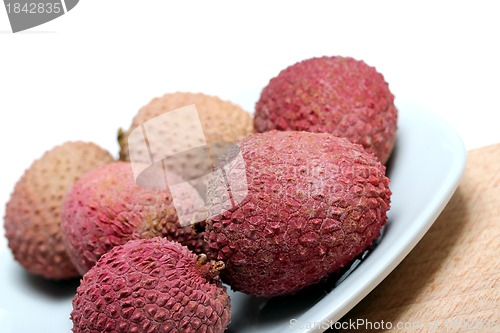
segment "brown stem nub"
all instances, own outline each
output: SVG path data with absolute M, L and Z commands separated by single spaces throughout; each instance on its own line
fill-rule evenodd
M 207 256 L 206 255 L 202 253 L 197 256 L 196 263 L 198 267 L 200 267 L 206 264 L 208 260 Z
M 217 261 L 211 260 L 210 265 L 211 263 L 210 274 L 213 277 L 218 276 L 220 273 L 225 267 L 225 263 L 222 261 Z
M 204 277 L 208 279 L 213 279 L 219 275 L 221 271 L 226 267 L 223 261 L 219 261 L 211 260 L 208 263 L 208 257 L 204 254 L 199 254 L 196 259 L 196 267 L 199 273 Z

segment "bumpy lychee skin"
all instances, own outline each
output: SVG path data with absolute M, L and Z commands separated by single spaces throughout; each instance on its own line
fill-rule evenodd
M 230 321 L 230 300 L 225 288 L 217 276 L 219 270 L 224 267 L 221 263 L 207 262 L 203 256 L 197 257 L 184 246 L 161 238 L 154 238 L 147 240 L 134 240 L 115 248 L 101 258 L 97 263 L 83 278 L 73 301 L 73 310 L 71 314 L 74 333 L 99 333 L 103 332 L 126 333 L 132 332 L 151 333 L 183 332 L 188 333 L 202 332 L 223 333 Z
M 64 279 L 76 277 L 79 275 L 66 252 L 60 229 L 63 198 L 76 180 L 89 170 L 111 162 L 113 158 L 110 154 L 93 143 L 75 142 L 67 142 L 48 151 L 39 159 L 34 162 L 17 183 L 6 208 L 5 222 L 6 236 L 15 259 L 30 273 L 50 279 Z
M 241 141 L 239 147 L 245 162 L 247 189 L 247 195 L 243 201 L 229 210 L 208 219 L 205 236 L 213 259 L 225 261 L 226 267 L 221 277 L 235 290 L 258 296 L 273 296 L 293 293 L 343 268 L 372 244 L 373 240 L 379 237 L 381 228 L 387 221 L 386 213 L 390 206 L 389 180 L 385 175 L 385 167 L 370 153 L 345 138 L 336 137 L 330 134 L 288 131 L 272 131 L 261 134 L 255 134 Z M 225 178 L 233 182 L 228 189 L 225 179 L 215 177 L 209 182 L 208 203 L 209 208 L 231 207 L 231 198 L 224 193 L 230 192 L 232 197 L 241 193 L 231 193 L 230 189 L 245 190 L 245 186 L 235 183 L 241 168 L 237 170 L 227 169 Z
M 394 104 L 394 97 L 382 75 L 362 61 L 351 58 L 335 56 L 308 59 L 286 68 L 264 88 L 256 105 L 254 120 L 254 127 L 257 132 L 264 132 L 274 129 L 332 133 L 337 136 L 347 137 L 353 142 L 361 144 L 367 150 L 374 153 L 382 163 L 386 162 L 394 146 L 397 126 L 397 110 Z
M 148 120 L 170 111 L 193 104 L 196 106 L 206 141 L 210 146 L 212 153 L 216 155 L 221 143 L 233 143 L 249 135 L 253 132 L 252 120 L 249 114 L 239 106 L 216 97 L 199 93 L 178 92 L 168 94 L 155 98 L 142 108 L 134 118 L 130 128 L 126 131 L 119 133 L 120 159 L 126 161 L 130 160 L 129 149 L 129 134 L 136 128 Z M 212 161 L 203 154 L 188 154 L 184 155 L 179 155 L 174 159 L 165 161 L 167 169 L 178 174 L 187 174 L 194 178 L 204 175 L 211 171 Z M 172 131 L 167 125 L 158 122 L 156 126 L 149 126 L 148 131 L 148 136 L 153 138 L 160 137 L 166 140 L 149 140 L 150 151 L 162 151 L 161 147 L 167 143 L 175 150 L 178 144 L 180 152 L 185 142 L 180 142 L 175 132 L 169 136 Z M 145 149 L 138 149 L 133 141 L 135 154 L 135 162 L 150 163 L 149 151 Z
M 121 148 L 120 153 L 120 159 L 125 161 L 132 160 L 132 162 L 151 163 L 152 159 L 158 160 L 163 159 L 162 163 L 167 170 L 190 182 L 204 197 L 206 192 L 206 175 L 211 172 L 216 160 L 225 150 L 228 146 L 245 137 L 253 132 L 252 120 L 249 114 L 237 105 L 214 96 L 197 93 L 178 92 L 164 95 L 154 99 L 140 110 L 134 118 L 130 128 L 124 132 L 120 130 L 118 139 Z M 199 117 L 180 116 L 173 119 L 163 114 L 194 104 Z M 167 150 L 175 153 L 164 153 Z M 143 130 L 138 132 L 138 127 Z
M 131 164 L 127 162 L 115 162 L 96 169 L 86 174 L 76 183 L 68 194 L 63 206 L 63 214 L 62 233 L 69 254 L 79 272 L 83 274 L 89 270 L 101 256 L 117 245 L 121 245 L 132 239 L 145 239 L 159 236 L 180 242 L 196 252 L 201 252 L 203 248 L 203 232 L 197 233 L 197 224 L 181 227 L 171 193 L 168 189 L 142 187 L 137 184 L 132 172 Z M 179 207 L 183 207 L 187 210 L 193 206 L 194 198 L 187 195 L 181 200 Z

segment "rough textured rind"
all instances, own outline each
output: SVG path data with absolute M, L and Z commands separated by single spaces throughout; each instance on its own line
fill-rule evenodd
M 110 154 L 93 143 L 75 142 L 67 142 L 48 151 L 39 159 L 34 162 L 17 183 L 6 208 L 5 222 L 6 236 L 15 259 L 30 273 L 51 279 L 65 279 L 79 276 L 66 252 L 60 230 L 62 206 L 63 199 L 75 181 L 89 170 L 111 162 L 113 159 Z
M 397 110 L 394 104 L 394 97 L 382 75 L 373 68 L 360 61 L 350 58 L 335 56 L 308 59 L 286 68 L 264 88 L 256 105 L 254 120 L 254 127 L 257 132 L 264 132 L 274 129 L 332 133 L 337 136 L 347 137 L 353 142 L 361 144 L 367 150 L 374 153 L 382 163 L 386 162 L 394 146 L 397 126 Z
M 132 239 L 152 238 L 158 236 L 166 237 L 179 242 L 196 252 L 201 252 L 204 246 L 203 237 L 203 232 L 197 233 L 196 225 L 180 226 L 177 213 L 173 203 L 171 194 L 168 189 L 146 188 L 137 185 L 132 173 L 131 165 L 127 162 L 115 162 L 94 170 L 83 177 L 75 184 L 64 202 L 62 232 L 69 254 L 79 272 L 83 274 L 89 270 L 101 256 L 117 245 L 121 245 Z M 192 205 L 191 198 L 186 196 L 181 204 L 188 209 Z
M 221 214 L 207 220 L 205 239 L 209 246 L 211 259 L 225 261 L 226 267 L 221 276 L 233 289 L 258 296 L 273 296 L 293 293 L 304 287 L 317 282 L 328 275 L 344 267 L 371 245 L 378 236 L 387 219 L 386 213 L 390 206 L 389 180 L 385 175 L 385 168 L 372 154 L 365 151 L 361 146 L 330 134 L 288 131 L 284 132 L 272 131 L 261 134 L 255 134 L 243 140 L 239 144 L 245 163 L 248 194 L 241 204 Z M 209 182 L 208 205 L 210 209 L 226 205 L 230 199 L 226 194 L 225 179 L 215 178 Z M 231 178 L 233 173 L 242 170 L 228 170 L 226 178 Z
M 161 156 L 164 166 L 168 172 L 178 175 L 198 189 L 204 198 L 206 191 L 206 175 L 212 171 L 214 162 L 228 146 L 245 137 L 253 132 L 252 120 L 249 114 L 240 107 L 217 97 L 198 93 L 178 92 L 164 95 L 154 99 L 140 110 L 134 118 L 130 128 L 124 132 L 120 130 L 118 139 L 120 146 L 120 159 L 127 161 L 133 156 L 134 162 L 151 163 L 150 152 L 163 152 L 166 145 L 170 151 L 179 152 L 167 158 Z M 200 123 L 192 119 L 188 120 L 184 117 L 176 117 L 178 124 L 172 125 L 170 117 L 158 117 L 152 122 L 147 122 L 147 147 L 144 143 L 144 135 L 129 135 L 137 128 L 149 120 L 163 114 L 192 104 L 196 106 Z M 197 135 L 203 129 L 204 138 Z M 197 141 L 202 139 L 206 144 Z M 183 133 L 178 133 L 181 128 Z
M 196 262 L 196 256 L 185 247 L 160 237 L 147 240 L 134 240 L 115 248 L 103 256 L 91 270 L 84 276 L 73 302 L 72 320 L 74 333 L 99 333 L 103 332 L 124 333 L 171 333 L 178 332 L 193 333 L 197 332 L 216 333 L 223 333 L 230 321 L 230 300 L 225 288 L 217 277 L 211 278 L 203 277 Z
M 120 133 L 118 139 L 120 146 L 120 159 L 126 161 L 130 160 L 128 148 L 128 138 L 131 131 L 142 124 L 146 121 L 162 114 L 188 105 L 195 104 L 197 109 L 206 139 L 207 143 L 226 142 L 232 143 L 244 138 L 253 132 L 252 120 L 247 112 L 237 105 L 227 101 L 223 101 L 218 97 L 197 93 L 178 92 L 176 93 L 166 94 L 153 100 L 139 110 L 139 112 L 134 118 L 130 127 L 127 131 Z M 182 168 L 196 168 L 198 164 L 206 161 L 198 161 L 195 156 L 188 156 Z M 163 137 L 168 137 L 169 128 L 160 126 L 156 130 L 159 132 L 165 132 Z M 144 158 L 139 162 L 150 163 L 148 150 L 142 153 Z M 149 142 L 153 151 L 158 150 L 153 146 L 165 144 L 162 142 Z M 169 144 L 174 144 L 177 138 L 173 137 L 168 140 Z M 176 171 L 175 166 L 166 165 L 171 168 L 174 167 L 173 171 Z

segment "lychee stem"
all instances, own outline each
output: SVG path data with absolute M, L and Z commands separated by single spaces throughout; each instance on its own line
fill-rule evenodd
M 196 263 L 198 267 L 200 267 L 206 264 L 207 262 L 207 257 L 206 255 L 202 253 L 197 256 Z
M 225 263 L 222 261 L 217 261 L 211 260 L 210 265 L 211 263 L 211 266 L 210 273 L 214 275 L 214 277 L 219 275 L 221 271 L 225 268 Z
M 127 136 L 122 128 L 120 128 L 118 129 L 117 138 L 120 148 L 119 160 L 125 161 L 126 159 L 125 153 L 123 151 L 125 146 L 125 142 L 127 138 Z
M 218 276 L 220 273 L 225 267 L 225 263 L 222 261 L 209 260 L 211 261 L 209 263 L 206 254 L 201 254 L 197 256 L 196 261 L 196 265 L 198 269 L 198 270 L 202 276 L 208 279 L 212 279 Z

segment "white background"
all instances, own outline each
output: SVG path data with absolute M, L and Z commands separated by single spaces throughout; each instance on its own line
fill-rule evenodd
M 282 69 L 300 60 L 321 55 L 345 55 L 364 60 L 383 73 L 396 97 L 411 100 L 440 115 L 455 127 L 462 137 L 467 150 L 500 141 L 500 133 L 496 115 L 500 112 L 500 66 L 499 35 L 500 31 L 499 6 L 496 1 L 415 1 L 411 3 L 400 1 L 246 1 L 166 1 L 82 0 L 73 10 L 58 19 L 25 32 L 12 34 L 4 7 L 0 9 L 0 196 L 1 214 L 15 183 L 32 161 L 48 149 L 67 140 L 91 140 L 117 154 L 116 133 L 118 127 L 128 127 L 134 114 L 152 98 L 167 92 L 189 91 L 213 94 L 240 104 L 251 112 L 263 86 Z

